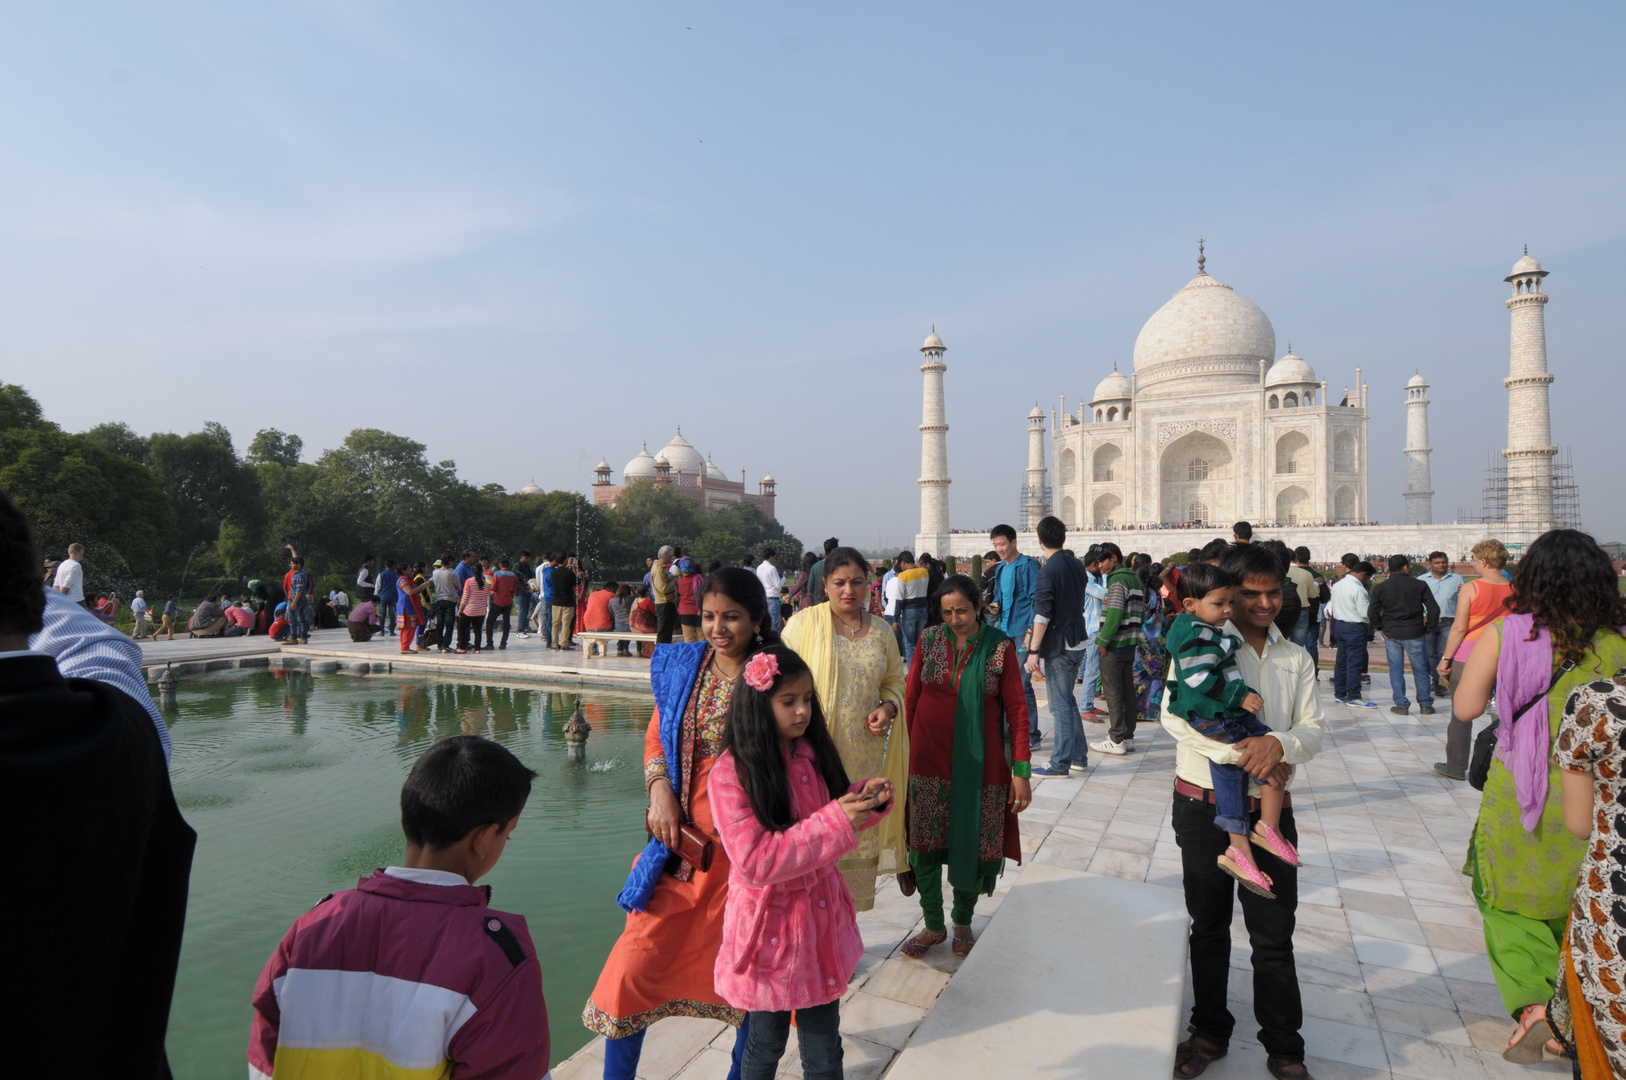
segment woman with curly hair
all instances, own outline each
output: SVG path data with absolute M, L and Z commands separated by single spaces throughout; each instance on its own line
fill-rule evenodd
M 1586 684 L 1605 679 L 1626 666 L 1626 604 L 1610 559 L 1591 536 L 1569 528 L 1547 531 L 1530 546 L 1517 567 L 1504 617 L 1494 620 L 1476 642 L 1452 701 L 1454 716 L 1468 722 L 1483 714 L 1494 688 L 1502 722 L 1465 864 L 1483 921 L 1488 958 L 1505 1006 L 1518 1023 L 1502 1055 L 1508 1060 L 1527 1064 L 1540 1060 L 1543 1043 L 1559 1050 L 1546 1021 L 1546 1004 L 1553 995 L 1565 928 L 1587 843 L 1570 832 L 1564 818 L 1561 774 L 1552 752 L 1568 697 Z

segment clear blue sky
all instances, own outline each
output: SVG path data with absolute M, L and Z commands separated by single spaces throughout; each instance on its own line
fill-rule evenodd
M 0 378 L 26 384 L 69 429 L 119 418 L 146 432 L 225 422 L 242 446 L 262 426 L 298 432 L 311 453 L 366 425 L 416 437 L 472 481 L 582 488 L 601 455 L 619 470 L 645 439 L 658 448 L 677 425 L 726 472 L 779 478 L 782 520 L 805 540 L 905 543 L 917 528 L 921 340 L 934 322 L 947 343 L 953 519 L 964 528 L 1016 518 L 1028 409 L 1086 395 L 1116 359 L 1127 365 L 1139 325 L 1194 273 L 1195 237 L 1207 234 L 1210 272 L 1256 301 L 1337 393 L 1360 364 L 1372 385 L 1372 502 L 1382 521 L 1401 515 L 1404 381 L 1419 367 L 1431 381 L 1436 518 L 1478 505 L 1486 455 L 1505 441 L 1508 270 L 1525 242 L 1551 273 L 1547 314 L 1556 442 L 1573 447 L 1586 522 L 1603 539 L 1626 539 L 1619 446 L 1626 103 L 1625 16 L 1618 5 L 1418 5 L 1331 10 L 1315 5 L 803 5 L 273 4 L 11 5 L 0 21 Z

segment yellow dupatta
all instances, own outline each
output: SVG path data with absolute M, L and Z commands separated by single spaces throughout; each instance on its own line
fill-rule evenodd
M 898 709 L 886 745 L 883 762 L 883 774 L 893 785 L 897 807 L 878 824 L 880 849 L 877 873 L 895 874 L 908 869 L 904 805 L 908 786 L 909 746 L 904 703 L 907 673 L 892 630 L 881 618 L 871 616 L 870 633 L 882 635 L 887 667 L 879 689 L 879 701 L 892 701 Z M 839 674 L 834 641 L 834 619 L 827 601 L 796 613 L 781 631 L 784 644 L 798 653 L 809 666 L 821 706 L 828 720 L 836 700 Z M 867 777 L 850 776 L 854 783 Z

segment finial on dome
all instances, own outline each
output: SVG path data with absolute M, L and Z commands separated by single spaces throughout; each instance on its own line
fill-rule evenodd
M 1114 372 L 1118 372 L 1118 363 L 1116 359 L 1114 359 Z
M 1526 242 L 1523 246 L 1523 254 L 1528 257 L 1528 245 Z
M 1199 274 L 1205 273 L 1205 254 L 1204 252 L 1205 238 L 1200 235 L 1199 240 L 1199 253 L 1198 264 Z
M 1287 353 L 1291 355 L 1293 351 L 1290 339 L 1287 343 Z

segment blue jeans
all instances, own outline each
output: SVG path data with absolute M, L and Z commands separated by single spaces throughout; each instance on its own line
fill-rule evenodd
M 1438 622 L 1436 629 L 1432 634 L 1425 632 L 1425 640 L 1428 644 L 1428 657 L 1430 668 L 1430 678 L 1437 683 L 1443 680 L 1438 673 L 1438 666 L 1443 658 L 1455 617 L 1442 617 Z
M 1074 688 L 1083 655 L 1094 652 L 1094 645 L 1088 645 L 1085 650 L 1062 652 L 1059 656 L 1043 659 L 1049 711 L 1052 718 L 1054 738 L 1049 766 L 1051 770 L 1066 770 L 1073 764 L 1083 767 L 1087 765 L 1087 747 Z
M 533 597 L 522 580 L 521 587 L 516 593 L 515 600 L 516 610 L 515 615 L 518 627 L 517 633 L 521 635 L 529 634 L 529 622 L 533 606 Z
M 795 1010 L 802 1070 L 804 1080 L 843 1080 L 843 1048 L 839 1029 L 840 999 L 823 1005 Z M 746 1042 L 743 1066 L 740 1071 L 741 1080 L 774 1080 L 787 1043 L 792 1013 L 788 1011 L 773 1012 L 753 1011 L 748 1014 L 749 1035 Z
M 1250 833 L 1246 800 L 1249 776 L 1239 765 L 1210 763 L 1211 781 L 1215 795 L 1215 826 L 1226 832 L 1246 836 Z M 1192 714 L 1187 717 L 1188 724 L 1202 736 L 1230 745 L 1246 738 L 1268 735 L 1271 730 L 1252 713 L 1236 718 L 1216 718 Z
M 1359 698 L 1361 691 L 1361 658 L 1365 655 L 1367 646 L 1366 623 L 1341 621 L 1337 623 L 1336 645 L 1337 651 L 1334 669 L 1333 686 L 1335 698 L 1347 700 Z
M 903 645 L 903 659 L 907 668 L 926 624 L 927 611 L 924 604 L 903 607 L 899 614 L 899 622 Z
M 617 1039 L 605 1039 L 605 1067 L 603 1073 L 604 1080 L 635 1080 L 636 1069 L 641 1059 L 641 1049 L 648 1029 L 646 1028 L 632 1035 Z M 738 1028 L 728 1080 L 739 1080 L 745 1048 L 749 1037 L 749 1012 L 746 1022 Z
M 298 608 L 290 606 L 287 613 L 290 629 L 290 638 L 296 641 L 308 638 L 311 627 L 311 609 L 307 603 L 303 603 Z
M 540 632 L 546 644 L 551 646 L 553 642 L 552 631 L 552 605 L 551 596 L 543 595 L 541 602 L 541 611 L 539 621 Z
M 1024 692 L 1030 723 L 1030 739 L 1036 743 L 1043 735 L 1038 717 L 1036 696 L 1032 683 L 1032 676 L 1026 668 L 1027 651 L 1018 647 L 1017 656 L 1021 671 Z M 1069 684 L 1069 693 L 1071 693 L 1071 684 Z
M 1432 707 L 1433 701 L 1432 689 L 1433 679 L 1428 667 L 1428 650 L 1425 638 L 1395 640 L 1386 636 L 1385 645 L 1394 706 L 1406 707 L 1410 704 L 1405 693 L 1406 686 L 1403 660 L 1409 658 L 1420 706 Z
M 396 629 L 397 606 L 399 599 L 399 593 L 397 592 L 381 599 L 383 620 L 382 626 L 384 634 L 393 634 Z
M 1087 640 L 1083 652 L 1083 661 L 1081 668 L 1083 683 L 1081 702 L 1086 711 L 1094 708 L 1100 676 L 1100 661 L 1097 634 L 1091 634 Z
M 1307 647 L 1311 626 L 1308 609 L 1303 609 L 1299 614 L 1292 630 L 1288 636 L 1291 641 L 1303 647 Z
M 775 596 L 766 598 L 768 612 L 772 629 L 777 633 L 782 629 L 781 604 L 779 597 Z

